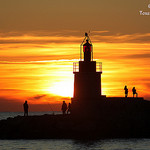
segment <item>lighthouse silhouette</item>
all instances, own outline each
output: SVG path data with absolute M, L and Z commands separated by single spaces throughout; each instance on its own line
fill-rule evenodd
M 74 84 L 74 92 L 72 100 L 72 114 L 88 115 L 91 114 L 96 113 L 96 109 L 99 104 L 99 101 L 105 97 L 107 97 L 101 94 L 101 81 L 102 67 L 102 63 L 100 62 L 93 61 L 93 46 L 91 41 L 87 33 L 85 33 L 85 37 L 81 45 L 80 46 L 80 61 L 78 62 L 74 62 L 73 64 Z

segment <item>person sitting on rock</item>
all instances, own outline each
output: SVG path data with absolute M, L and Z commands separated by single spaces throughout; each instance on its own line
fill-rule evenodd
M 62 109 L 63 115 L 66 114 L 67 107 L 67 103 L 66 105 L 65 101 L 63 101 L 62 107 L 61 111 Z

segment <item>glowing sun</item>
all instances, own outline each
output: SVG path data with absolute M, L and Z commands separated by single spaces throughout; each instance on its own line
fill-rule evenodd
M 53 94 L 55 94 L 60 96 L 69 97 L 73 97 L 73 82 L 71 81 L 62 81 L 58 82 L 55 82 L 52 87 L 50 87 L 48 91 Z

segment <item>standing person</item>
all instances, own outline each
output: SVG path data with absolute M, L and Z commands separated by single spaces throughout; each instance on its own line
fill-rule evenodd
M 133 98 L 136 93 L 136 98 L 138 94 L 137 93 L 135 88 L 134 86 L 132 90 L 133 94 Z
M 125 97 L 129 96 L 128 95 L 128 89 L 126 85 L 125 86 L 124 88 L 125 92 Z
M 64 102 L 66 101 L 63 101 L 62 108 L 63 115 L 66 114 L 67 106 L 68 105 Z
M 71 104 L 69 103 L 68 105 L 67 114 L 70 113 L 71 113 Z
M 28 116 L 28 104 L 26 100 L 24 104 L 23 103 L 24 111 L 24 116 Z

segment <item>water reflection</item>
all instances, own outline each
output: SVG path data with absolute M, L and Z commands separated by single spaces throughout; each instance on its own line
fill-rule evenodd
M 150 139 L 115 139 L 97 140 L 93 141 L 89 140 L 60 140 L 53 139 L 49 140 L 0 140 L 0 150 L 150 150 Z
M 73 141 L 73 144 L 75 148 L 76 146 L 76 150 L 88 150 L 86 149 L 91 150 L 150 150 L 150 139 L 106 139 L 104 140 L 93 140 L 95 141 L 87 140 L 77 140 Z
M 93 149 L 95 146 L 97 142 L 100 142 L 97 140 L 73 140 L 73 144 L 75 148 L 76 147 L 78 148 L 75 150 L 88 149 L 86 148 L 90 149 Z

